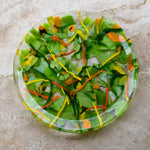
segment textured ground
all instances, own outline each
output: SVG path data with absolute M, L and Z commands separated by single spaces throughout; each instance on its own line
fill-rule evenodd
M 138 0 L 106 0 L 108 1 L 100 0 L 75 0 L 77 1 L 69 0 L 23 0 L 0 0 L 0 150 L 67 150 L 75 150 L 79 149 L 84 150 L 95 150 L 99 149 L 110 150 L 149 150 L 150 146 L 150 97 L 149 93 L 150 85 L 150 14 L 150 1 Z M 86 134 L 81 136 L 61 135 L 57 132 L 54 132 L 37 121 L 26 111 L 18 96 L 17 96 L 13 80 L 13 57 L 19 43 L 26 32 L 37 22 L 55 12 L 69 10 L 94 10 L 114 19 L 116 21 L 126 30 L 128 35 L 132 40 L 135 45 L 136 52 L 140 62 L 140 76 L 139 85 L 135 96 L 128 110 L 116 121 L 107 127 L 91 135 Z

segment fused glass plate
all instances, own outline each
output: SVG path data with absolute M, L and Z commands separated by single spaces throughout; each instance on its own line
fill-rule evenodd
M 34 26 L 24 37 L 18 46 L 14 61 L 14 80 L 20 97 L 27 110 L 31 112 L 33 116 L 48 127 L 67 132 L 76 133 L 82 133 L 97 130 L 109 124 L 121 115 L 128 107 L 131 99 L 135 93 L 138 84 L 139 64 L 134 52 L 131 39 L 127 36 L 125 32 L 118 24 L 107 18 L 95 12 L 80 12 L 75 11 L 73 12 L 61 13 L 50 16 Z

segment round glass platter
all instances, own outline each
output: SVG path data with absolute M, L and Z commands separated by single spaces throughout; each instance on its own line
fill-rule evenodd
M 138 84 L 139 67 L 138 60 L 133 49 L 132 43 L 131 39 L 127 37 L 124 30 L 116 23 L 103 16 L 95 12 L 81 12 L 81 14 L 77 11 L 69 11 L 71 12 L 66 12 L 55 14 L 41 21 L 33 27 L 31 29 L 25 36 L 18 46 L 14 61 L 14 79 L 20 98 L 28 111 L 30 111 L 35 118 L 48 127 L 61 131 L 73 133 L 83 133 L 96 130 L 106 126 L 116 119 L 128 108 L 131 99 L 134 95 Z

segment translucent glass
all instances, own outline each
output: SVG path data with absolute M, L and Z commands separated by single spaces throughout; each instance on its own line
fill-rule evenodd
M 83 124 L 87 119 L 75 120 L 71 120 L 65 119 L 58 117 L 57 120 L 51 127 L 60 131 L 75 133 L 82 133 L 100 129 L 101 128 L 106 126 L 118 118 L 128 107 L 131 99 L 135 93 L 137 87 L 138 81 L 138 71 L 133 71 L 127 76 L 128 86 L 130 88 L 124 88 L 122 93 L 113 104 L 106 108 L 104 112 L 100 113 L 98 118 L 97 116 L 89 118 L 88 119 L 91 123 L 92 121 L 92 126 L 89 128 L 82 128 Z M 49 127 L 53 119 L 49 119 L 57 117 L 50 113 L 45 109 L 41 109 L 38 114 L 34 111 L 41 108 L 42 106 L 37 103 L 32 96 L 32 94 L 28 94 L 28 101 L 24 90 L 26 87 L 24 83 L 23 77 L 18 68 L 22 68 L 21 67 L 19 60 L 19 55 L 17 54 L 14 59 L 14 79 L 17 89 L 17 91 L 20 97 L 26 108 L 27 109 L 33 114 L 34 112 L 34 117 L 42 123 Z M 86 16 L 88 16 L 92 19 L 100 18 L 102 15 L 101 13 L 93 12 L 81 12 L 82 21 Z M 66 14 L 70 14 L 74 16 L 75 20 L 78 25 L 80 24 L 78 16 L 78 11 L 71 11 L 69 12 L 65 12 L 52 15 L 55 16 L 63 16 Z M 17 49 L 24 49 L 29 48 L 24 39 L 20 44 Z M 45 19 L 40 22 L 34 26 L 37 30 L 38 29 L 39 25 L 44 23 L 48 21 Z M 136 60 L 136 58 L 135 53 L 132 46 L 132 52 Z M 100 116 L 101 119 L 102 117 L 102 124 L 98 121 L 97 121 Z M 128 97 L 127 99 L 126 94 L 127 92 Z M 138 61 L 136 61 L 137 63 L 137 67 L 138 65 Z M 106 117 L 103 116 L 105 115 Z M 60 123 L 57 122 L 62 122 Z

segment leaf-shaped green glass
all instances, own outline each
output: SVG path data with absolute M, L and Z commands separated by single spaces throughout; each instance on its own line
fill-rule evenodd
M 120 95 L 116 101 L 105 110 L 105 112 L 101 111 L 102 113 L 99 114 L 99 117 L 95 116 L 96 117 L 89 117 L 88 119 L 91 123 L 91 127 L 89 128 L 83 128 L 82 126 L 83 124 L 87 119 L 75 120 L 63 119 L 58 117 L 57 120 L 51 127 L 57 130 L 66 132 L 75 133 L 83 133 L 100 129 L 101 128 L 106 126 L 118 118 L 121 114 L 125 112 L 125 111 L 128 107 L 131 99 L 135 93 L 138 83 L 138 74 L 139 76 L 138 62 L 136 58 L 135 52 L 133 49 L 133 45 L 132 47 L 132 53 L 133 53 L 136 60 L 135 64 L 136 68 L 134 68 L 128 76 L 127 78 L 128 84 L 129 82 L 128 88 L 124 88 L 121 95 Z M 34 110 L 41 108 L 40 101 L 40 99 L 38 104 L 37 102 L 39 101 L 34 99 L 37 97 L 29 95 L 27 99 L 25 92 L 23 89 L 26 88 L 21 71 L 21 66 L 19 60 L 18 52 L 17 50 L 14 60 L 14 67 L 13 65 L 14 73 L 14 79 L 17 90 L 18 93 L 20 98 L 24 104 L 27 110 L 28 109 L 32 114 L 36 111 Z M 40 113 L 35 113 L 34 117 L 38 120 L 44 124 L 49 127 L 52 120 L 56 117 L 45 109 L 43 109 L 38 112 Z M 99 18 L 103 15 L 99 12 L 82 12 L 81 15 L 82 19 L 88 16 L 93 20 L 97 18 Z M 77 24 L 78 26 L 79 24 L 78 11 L 69 11 L 67 12 L 59 13 L 52 15 L 55 16 L 63 16 L 66 14 L 70 14 L 74 17 Z M 25 40 L 23 40 L 20 44 L 17 49 L 24 49 L 29 48 L 27 44 L 26 45 Z M 44 20 L 40 22 L 33 27 L 37 28 L 41 24 L 48 21 L 45 18 Z M 116 17 L 109 14 L 109 18 L 112 19 L 112 17 Z M 102 122 L 102 126 L 99 119 L 100 117 Z M 127 91 L 128 98 L 126 97 L 126 93 Z M 87 114 L 90 116 L 90 112 Z M 105 86 L 105 83 L 101 83 L 104 84 Z M 69 116 L 69 111 L 68 114 Z

